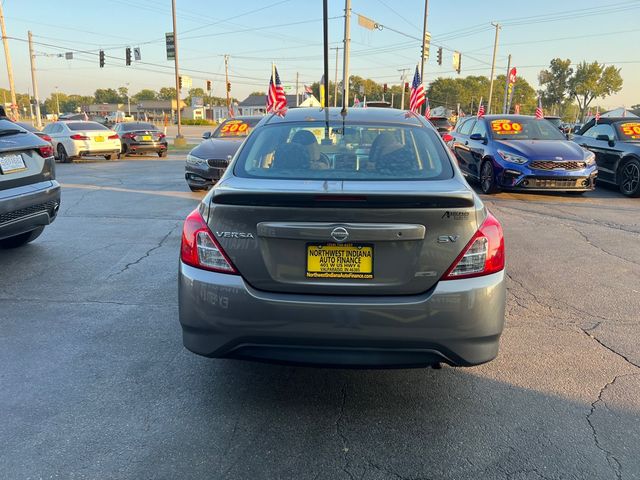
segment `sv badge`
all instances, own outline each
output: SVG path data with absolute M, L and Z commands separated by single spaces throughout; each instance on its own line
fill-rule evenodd
M 437 242 L 440 243 L 455 243 L 459 239 L 459 235 L 443 235 L 438 237 Z

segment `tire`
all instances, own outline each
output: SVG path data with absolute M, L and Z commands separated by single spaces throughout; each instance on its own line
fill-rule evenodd
M 72 160 L 68 155 L 63 145 L 62 144 L 58 144 L 57 151 L 57 156 L 61 164 L 62 163 L 70 163 Z
M 32 231 L 4 239 L 0 241 L 0 248 L 5 249 L 16 248 L 24 245 L 34 240 L 40 236 L 44 229 L 44 226 L 41 226 Z
M 197 192 L 203 190 L 201 187 L 197 187 L 190 185 L 188 185 L 191 191 L 193 192 Z
M 495 173 L 491 161 L 487 161 L 482 162 L 480 173 L 480 187 L 483 193 L 487 194 L 491 194 L 499 192 L 499 187 L 497 187 L 495 177 Z
M 127 146 L 128 145 L 125 144 L 121 145 L 121 151 L 119 155 L 118 153 L 118 158 L 125 158 L 127 154 Z
M 158 152 L 158 156 L 161 158 L 165 158 L 167 155 L 167 150 L 163 150 Z
M 107 154 L 109 155 L 104 155 L 105 159 L 109 161 L 110 161 L 115 159 L 117 155 L 115 154 Z
M 640 160 L 633 158 L 631 158 L 619 167 L 618 175 L 619 181 L 619 187 L 622 194 L 631 197 L 640 197 Z

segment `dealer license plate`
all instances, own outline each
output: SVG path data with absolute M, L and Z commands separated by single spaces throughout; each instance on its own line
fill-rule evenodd
M 104 142 L 104 137 L 102 136 L 97 136 L 93 138 L 96 140 L 94 141 L 99 142 Z
M 25 163 L 21 155 L 8 155 L 4 156 L 0 156 L 0 171 L 4 174 L 12 173 L 26 169 Z
M 146 136 L 142 136 L 142 141 L 151 141 L 152 139 L 152 137 L 148 135 L 144 135 Z
M 306 276 L 309 278 L 334 278 L 357 279 L 373 279 L 373 245 L 369 244 L 330 244 L 307 244 L 307 261 Z

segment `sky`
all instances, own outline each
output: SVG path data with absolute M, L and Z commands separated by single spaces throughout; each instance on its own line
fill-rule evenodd
M 495 31 L 490 22 L 501 22 L 495 74 L 505 73 L 509 53 L 519 73 L 537 89 L 537 75 L 554 57 L 569 58 L 574 63 L 595 61 L 620 67 L 624 83 L 622 91 L 596 103 L 611 108 L 640 103 L 640 59 L 637 54 L 640 41 L 640 0 L 489 1 L 485 0 L 429 0 L 428 30 L 431 34 L 431 56 L 425 67 L 425 79 L 427 83 L 438 77 L 457 77 L 451 64 L 452 50 L 462 52 L 462 75 L 489 75 Z M 171 0 L 3 0 L 3 6 L 17 92 L 32 91 L 26 31 L 32 30 L 35 45 L 37 74 L 41 100 L 57 89 L 66 93 L 91 94 L 98 88 L 115 88 L 128 85 L 131 95 L 144 88 L 158 89 L 164 86 L 173 86 L 173 62 L 166 59 L 164 34 L 172 29 Z M 300 86 L 320 80 L 322 72 L 322 0 L 246 0 L 242 2 L 215 0 L 176 0 L 179 56 L 182 74 L 192 77 L 194 87 L 205 87 L 206 79 L 213 81 L 213 95 L 224 96 L 224 54 L 229 55 L 229 70 L 233 96 L 242 99 L 255 90 L 266 91 L 272 60 L 276 63 L 282 82 L 293 86 L 298 75 Z M 420 54 L 424 0 L 352 0 L 351 43 L 351 74 L 390 84 L 400 83 L 400 68 L 414 70 Z M 329 47 L 341 47 L 344 34 L 344 0 L 329 0 Z M 141 48 L 142 62 L 126 67 L 124 59 L 126 46 Z M 364 15 L 379 24 L 381 28 L 371 31 L 359 26 L 357 14 Z M 98 68 L 98 49 L 104 49 L 107 56 L 105 68 Z M 436 65 L 436 51 L 439 46 L 445 48 L 443 66 Z M 335 75 L 336 49 L 330 51 L 330 78 Z M 8 88 L 6 70 L 0 71 L 0 87 Z M 338 76 L 342 78 L 342 54 L 340 50 Z M 64 59 L 64 52 L 74 52 L 73 60 Z

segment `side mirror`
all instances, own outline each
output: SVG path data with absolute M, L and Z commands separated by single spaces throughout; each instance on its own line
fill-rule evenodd
M 202 134 L 202 138 L 205 139 L 205 140 L 210 138 L 212 134 L 211 133 L 210 131 L 207 131 Z
M 609 136 L 604 134 L 599 134 L 601 135 L 597 135 L 596 140 L 608 142 L 609 147 L 610 146 L 614 146 L 615 145 L 615 141 L 610 137 Z
M 473 133 L 475 134 L 471 134 L 469 138 L 474 141 L 481 141 L 481 142 L 486 144 L 487 142 L 486 138 L 481 135 L 483 134 L 477 133 Z

